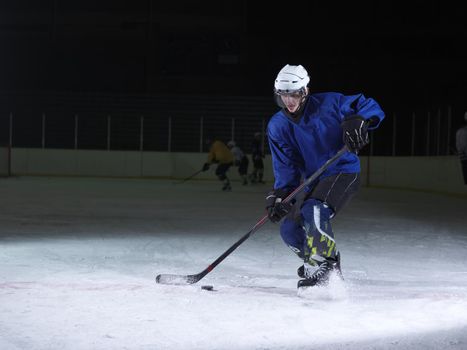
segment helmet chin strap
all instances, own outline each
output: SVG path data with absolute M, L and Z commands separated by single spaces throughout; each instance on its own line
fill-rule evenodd
M 301 97 L 298 108 L 297 109 L 294 113 L 295 114 L 300 112 L 308 96 L 309 92 L 308 86 L 307 88 L 306 86 L 304 95 Z
M 302 107 L 304 104 L 308 96 L 308 90 L 307 88 L 305 95 L 301 98 L 299 106 L 297 110 L 298 111 L 299 111 L 303 108 Z

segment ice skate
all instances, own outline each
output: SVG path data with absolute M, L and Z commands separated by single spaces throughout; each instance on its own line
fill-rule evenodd
M 263 174 L 261 171 L 258 176 L 258 180 L 257 182 L 261 184 L 265 184 L 265 181 L 263 179 Z
M 318 267 L 314 267 L 306 263 L 298 268 L 297 273 L 302 279 L 298 281 L 297 288 L 305 287 L 320 286 L 324 286 L 328 284 L 330 276 L 332 272 L 336 272 L 339 277 L 343 278 L 340 266 L 340 258 L 338 254 L 335 259 L 329 258 L 318 264 Z
M 253 173 L 249 175 L 249 179 L 251 184 L 255 184 L 257 182 L 257 178 L 255 173 Z
M 232 190 L 230 183 L 230 181 L 226 181 L 223 186 L 222 189 L 222 191 L 224 191 L 228 192 Z

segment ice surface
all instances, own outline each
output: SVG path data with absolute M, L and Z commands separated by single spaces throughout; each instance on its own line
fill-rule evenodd
M 268 222 L 200 282 L 190 285 L 163 285 L 154 283 L 157 274 L 195 274 L 203 270 L 250 229 L 264 215 L 263 198 L 269 187 L 262 185 L 244 187 L 234 182 L 233 192 L 223 193 L 217 181 L 192 181 L 177 185 L 170 181 L 31 177 L 0 179 L 0 224 L 0 349 L 351 349 L 467 349 L 467 199 L 417 192 L 366 188 L 332 221 L 341 256 L 345 283 L 333 279 L 329 288 L 309 291 L 298 296 L 296 270 L 301 261 L 281 242 L 277 225 Z M 201 285 L 214 285 L 214 291 L 201 290 Z

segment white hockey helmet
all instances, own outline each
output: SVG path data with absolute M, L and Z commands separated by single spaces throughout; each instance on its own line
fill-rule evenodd
M 230 148 L 237 146 L 236 145 L 235 141 L 231 140 L 227 143 L 227 146 Z
M 305 68 L 301 65 L 292 65 L 286 64 L 279 72 L 275 80 L 274 87 L 274 92 L 279 95 L 283 94 L 296 93 L 306 93 L 306 88 L 310 81 L 310 78 Z

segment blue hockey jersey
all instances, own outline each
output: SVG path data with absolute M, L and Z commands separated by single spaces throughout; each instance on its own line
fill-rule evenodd
M 305 102 L 300 120 L 295 121 L 282 110 L 273 115 L 268 123 L 267 132 L 272 159 L 275 180 L 274 189 L 283 189 L 287 191 L 295 189 L 300 183 L 302 179 L 310 176 L 329 159 L 337 153 L 343 146 L 343 131 L 340 124 L 346 116 L 357 114 L 366 119 L 372 119 L 369 129 L 377 128 L 384 117 L 384 113 L 376 101 L 361 94 L 353 95 L 345 95 L 338 93 L 331 92 L 310 94 Z M 328 168 L 320 177 L 321 178 L 340 173 L 353 173 L 360 172 L 360 164 L 358 156 L 348 151 L 335 163 Z

